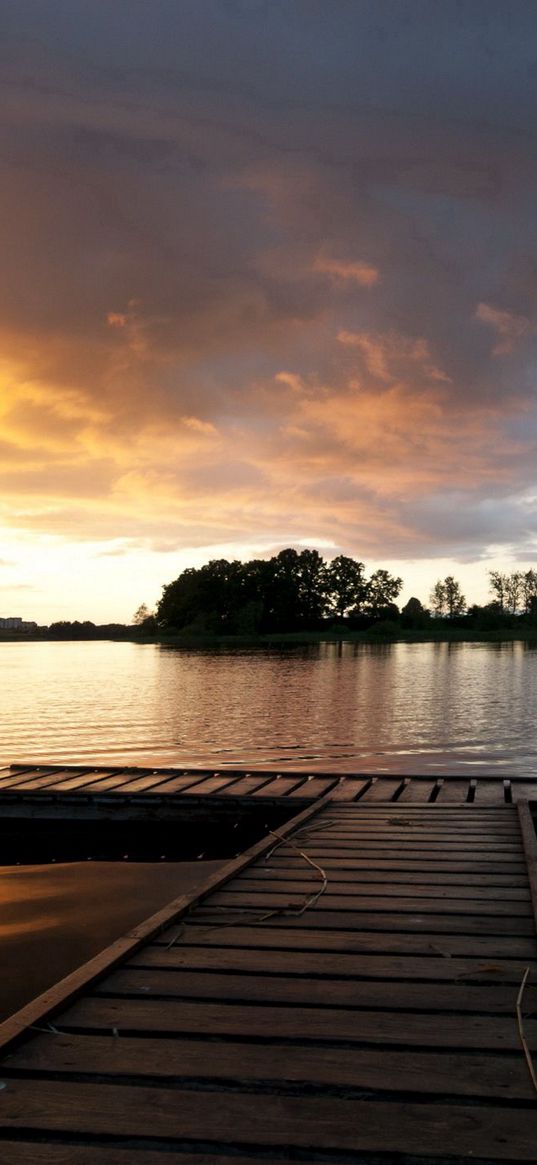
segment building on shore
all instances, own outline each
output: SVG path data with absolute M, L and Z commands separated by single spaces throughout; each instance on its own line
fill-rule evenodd
M 34 621 L 28 621 L 24 620 L 20 617 L 0 617 L 0 631 L 5 630 L 20 633 L 30 632 L 37 629 L 37 623 Z

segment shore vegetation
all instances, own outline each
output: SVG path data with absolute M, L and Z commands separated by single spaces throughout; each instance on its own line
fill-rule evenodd
M 450 575 L 436 581 L 427 607 L 414 595 L 400 608 L 396 602 L 404 582 L 382 567 L 369 574 L 363 562 L 341 554 L 327 563 L 317 550 L 286 548 L 271 558 L 246 561 L 215 559 L 198 568 L 188 568 L 166 586 L 154 612 L 143 602 L 137 609 L 130 624 L 61 620 L 25 633 L 0 630 L 1 640 L 88 640 L 123 639 L 160 642 L 255 641 L 332 641 L 344 639 L 370 642 L 387 641 L 537 640 L 537 571 L 489 572 L 491 600 L 484 605 L 468 604 L 458 581 Z

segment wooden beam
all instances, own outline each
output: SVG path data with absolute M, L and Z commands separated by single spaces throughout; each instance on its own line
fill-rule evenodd
M 521 799 L 517 804 L 524 853 L 526 861 L 531 898 L 536 929 L 537 932 L 537 836 L 528 801 Z

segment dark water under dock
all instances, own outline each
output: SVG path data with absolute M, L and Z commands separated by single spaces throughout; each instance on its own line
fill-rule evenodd
M 170 900 L 201 882 L 222 863 L 201 861 L 166 863 L 80 862 L 41 865 L 0 867 L 0 941 L 2 952 L 0 964 L 0 1021 L 102 949 L 130 927 L 137 924 Z

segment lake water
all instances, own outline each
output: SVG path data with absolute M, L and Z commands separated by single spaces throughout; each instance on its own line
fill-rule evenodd
M 0 868 L 0 1021 L 100 951 L 131 927 L 139 923 L 179 895 L 203 884 L 221 863 L 217 862 L 137 864 L 100 862 L 84 863 L 74 862 L 54 865 Z
M 96 643 L 0 643 L 0 760 L 147 764 L 166 766 L 234 767 L 342 771 L 449 774 L 493 771 L 499 775 L 528 775 L 537 773 L 537 646 L 523 643 L 483 644 L 320 644 L 266 648 L 193 650 L 150 644 L 100 642 Z

